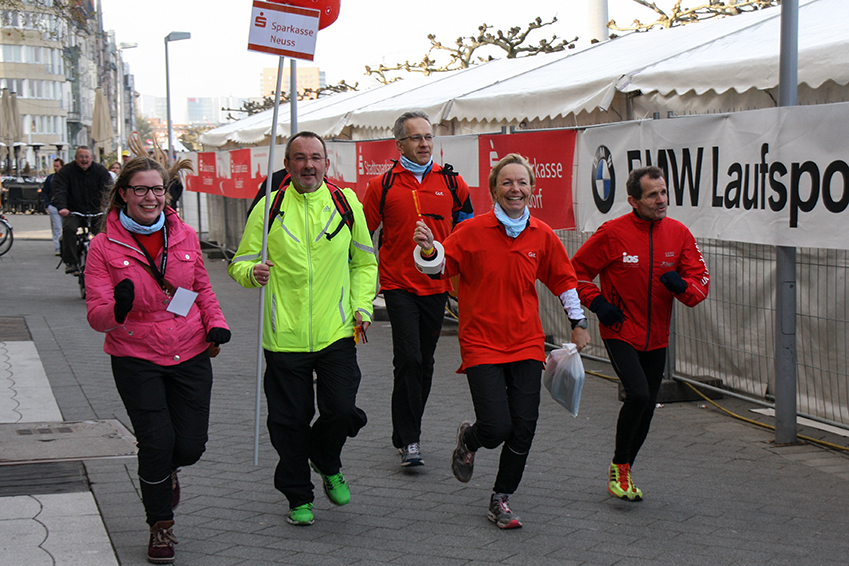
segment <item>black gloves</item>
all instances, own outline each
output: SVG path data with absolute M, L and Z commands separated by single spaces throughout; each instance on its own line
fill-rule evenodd
M 608 302 L 602 295 L 598 295 L 590 304 L 589 309 L 596 314 L 601 324 L 605 326 L 611 326 L 624 321 L 624 317 L 622 311 L 616 306 Z
M 660 276 L 660 282 L 672 293 L 677 295 L 686 291 L 688 287 L 688 285 L 676 271 L 669 271 Z
M 114 287 L 114 301 L 115 299 L 114 312 L 115 318 L 118 323 L 123 323 L 127 315 L 132 308 L 134 297 L 134 283 L 129 279 L 123 279 Z
M 206 341 L 215 344 L 224 344 L 230 341 L 231 337 L 231 331 L 225 328 L 215 327 L 210 329 L 207 336 Z

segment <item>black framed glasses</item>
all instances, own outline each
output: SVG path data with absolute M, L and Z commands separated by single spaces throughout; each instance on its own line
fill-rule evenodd
M 435 136 L 428 134 L 423 136 L 421 135 L 413 135 L 405 137 L 400 138 L 399 141 L 409 140 L 416 144 L 420 143 L 423 140 L 427 142 L 432 142 Z
M 127 186 L 127 189 L 132 190 L 136 196 L 143 197 L 147 195 L 148 191 L 152 191 L 153 195 L 159 197 L 165 195 L 166 187 L 162 185 L 148 186 L 144 186 L 140 185 L 138 186 Z

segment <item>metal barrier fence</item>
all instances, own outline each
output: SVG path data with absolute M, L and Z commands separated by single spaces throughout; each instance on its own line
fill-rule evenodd
M 712 278 L 708 299 L 692 309 L 676 302 L 672 327 L 673 357 L 669 364 L 675 376 L 721 380 L 723 388 L 760 402 L 771 402 L 774 389 L 775 248 L 769 246 L 714 240 L 698 240 Z M 849 287 L 849 251 L 799 248 L 797 252 L 797 413 L 843 428 L 849 428 Z M 210 196 L 208 202 L 211 225 L 203 224 L 210 238 L 226 249 L 235 250 L 243 228 L 247 202 Z M 559 300 L 538 283 L 541 317 L 548 342 L 558 344 L 568 341 L 571 331 Z M 590 356 L 607 359 L 607 353 L 598 333 L 596 317 L 585 309 L 590 320 L 591 344 L 583 351 Z M 557 231 L 571 257 L 590 235 L 571 231 Z M 186 200 L 188 215 L 197 214 L 193 199 Z
M 671 336 L 674 340 L 674 376 L 720 379 L 723 388 L 761 402 L 771 402 L 774 384 L 775 250 L 770 246 L 711 240 L 698 240 L 711 274 L 711 284 L 708 298 L 693 309 L 676 302 Z M 843 428 L 849 428 L 849 287 L 849 251 L 800 248 L 797 252 L 797 413 Z M 548 341 L 557 344 L 568 341 L 571 332 L 559 300 L 538 283 L 543 325 Z M 587 310 L 593 341 L 583 352 L 591 356 L 607 359 L 607 353 L 598 334 L 595 316 Z M 560 231 L 559 235 L 571 257 L 590 234 Z

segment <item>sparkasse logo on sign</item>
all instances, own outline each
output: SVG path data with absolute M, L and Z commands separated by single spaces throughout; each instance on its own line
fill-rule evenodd
M 252 9 L 248 48 L 250 50 L 313 61 L 319 22 L 321 12 L 317 10 L 255 0 Z

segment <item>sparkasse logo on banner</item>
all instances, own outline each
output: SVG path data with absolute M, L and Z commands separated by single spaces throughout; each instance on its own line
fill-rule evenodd
M 487 181 L 490 171 L 499 160 L 510 153 L 517 153 L 527 158 L 533 170 L 535 178 L 534 192 L 528 205 L 531 215 L 547 224 L 553 229 L 575 230 L 575 220 L 572 199 L 572 173 L 576 134 L 574 130 L 549 130 L 537 132 L 524 132 L 520 134 L 502 135 L 483 135 L 479 136 L 480 184 L 487 189 L 481 193 L 488 202 L 476 201 L 477 195 L 473 194 L 472 202 L 477 215 L 492 208 L 492 204 Z
M 685 224 L 696 237 L 772 245 L 847 249 L 845 233 L 849 203 L 849 149 L 841 142 L 849 125 L 849 103 L 768 109 L 720 115 L 656 120 L 594 128 L 581 133 L 577 184 L 578 224 L 582 231 L 594 231 L 605 221 L 630 211 L 625 184 L 629 171 L 654 164 L 664 170 L 669 196 L 669 215 Z
M 317 10 L 254 0 L 252 10 L 248 46 L 248 50 L 313 61 L 321 12 Z

